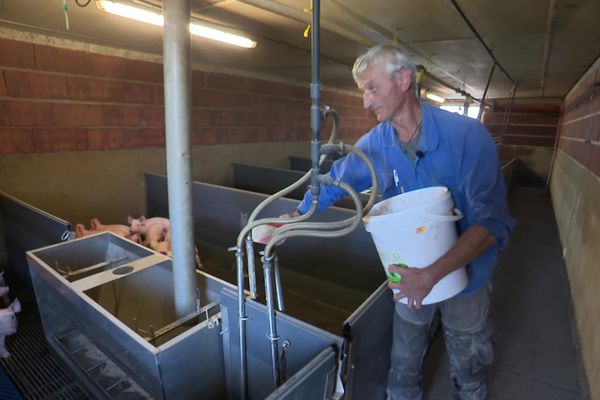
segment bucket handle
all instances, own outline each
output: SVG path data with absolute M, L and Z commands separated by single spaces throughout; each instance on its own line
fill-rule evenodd
M 454 207 L 453 211 L 455 215 L 449 215 L 451 216 L 446 215 L 430 214 L 423 214 L 423 216 L 431 220 L 434 220 L 440 222 L 454 222 L 459 220 L 463 218 L 463 214 L 459 209 L 455 208 Z

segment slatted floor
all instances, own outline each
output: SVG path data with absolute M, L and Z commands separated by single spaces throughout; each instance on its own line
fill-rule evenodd
M 11 357 L 4 359 L 0 359 L 0 364 L 12 380 L 24 399 L 30 400 L 70 400 L 89 399 L 78 382 L 74 381 L 71 376 L 50 349 L 45 340 L 40 320 L 35 316 L 19 317 L 18 333 L 6 338 L 7 347 L 11 353 Z M 8 393 L 0 392 L 0 399 L 4 399 Z

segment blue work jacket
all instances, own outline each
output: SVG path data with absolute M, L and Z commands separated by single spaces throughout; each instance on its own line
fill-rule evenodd
M 386 199 L 401 193 L 432 186 L 445 186 L 451 191 L 456 207 L 463 212 L 464 218 L 456 222 L 459 235 L 475 224 L 485 226 L 496 240 L 496 244 L 467 266 L 469 283 L 462 293 L 470 293 L 482 287 L 491 277 L 497 261 L 497 252 L 507 245 L 509 235 L 515 224 L 508 211 L 506 187 L 501 172 L 495 143 L 486 128 L 477 120 L 442 110 L 422 102 L 422 131 L 417 154 L 421 155 L 413 163 L 404 153 L 393 125 L 388 121 L 380 123 L 359 139 L 356 145 L 366 153 L 374 165 L 382 198 Z M 346 182 L 359 192 L 372 186 L 370 174 L 362 159 L 351 153 L 333 163 L 330 174 L 334 178 Z M 345 191 L 333 186 L 321 186 L 318 211 L 327 208 L 345 195 Z M 297 209 L 303 214 L 309 209 L 312 201 L 309 190 Z

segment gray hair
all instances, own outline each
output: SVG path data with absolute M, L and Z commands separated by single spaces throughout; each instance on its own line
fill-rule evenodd
M 410 70 L 411 74 L 411 83 L 413 88 L 415 88 L 416 74 L 416 66 L 410 57 L 399 49 L 395 47 L 387 45 L 379 45 L 371 48 L 364 54 L 358 57 L 354 64 L 352 72 L 355 83 L 359 78 L 370 66 L 377 65 L 381 65 L 391 78 L 393 74 L 404 68 Z

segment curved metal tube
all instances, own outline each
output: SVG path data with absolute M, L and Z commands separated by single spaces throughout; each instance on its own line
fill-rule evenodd
M 358 225 L 361 221 L 363 216 L 362 205 L 358 193 L 349 185 L 342 181 L 336 180 L 332 184 L 340 187 L 350 195 L 357 207 L 356 215 L 348 220 L 350 222 L 343 229 L 335 231 L 313 230 L 289 230 L 278 235 L 276 230 L 271 239 L 267 244 L 265 248 L 265 257 L 269 257 L 274 247 L 280 240 L 292 237 L 301 236 L 305 236 L 327 238 L 339 237 L 351 233 Z

